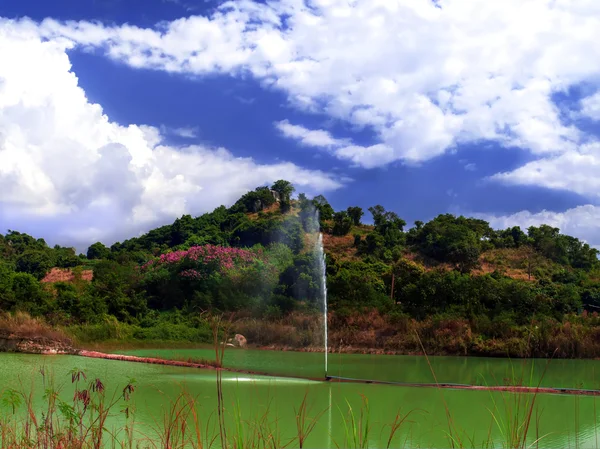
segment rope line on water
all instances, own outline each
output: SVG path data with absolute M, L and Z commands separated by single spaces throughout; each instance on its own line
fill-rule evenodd
M 600 396 L 600 390 L 552 387 L 497 386 L 480 386 L 457 383 L 421 383 L 401 382 L 355 378 L 338 376 L 329 376 L 317 378 L 288 375 L 273 374 L 233 368 L 218 367 L 190 362 L 115 354 L 109 354 L 92 351 L 81 350 L 76 354 L 85 357 L 107 359 L 111 360 L 182 367 L 221 370 L 233 373 L 300 379 L 319 382 L 326 381 L 348 382 L 370 384 L 389 385 L 403 387 L 434 388 L 457 389 L 484 391 L 498 391 L 530 393 L 584 395 L 593 396 Z
M 516 386 L 504 385 L 506 386 L 483 386 L 455 383 L 430 383 L 408 382 L 386 381 L 381 380 L 361 379 L 338 376 L 327 376 L 325 380 L 328 381 L 350 382 L 359 383 L 389 385 L 409 387 L 430 388 L 461 389 L 479 391 L 498 391 L 515 392 L 532 393 L 555 394 L 587 395 L 592 396 L 600 396 L 600 390 L 562 387 L 538 387 Z

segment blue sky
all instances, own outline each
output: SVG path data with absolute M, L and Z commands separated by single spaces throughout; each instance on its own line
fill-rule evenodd
M 600 8 L 590 1 L 560 2 L 508 0 L 499 4 L 445 0 L 433 3 L 404 0 L 283 0 L 279 1 L 93 0 L 3 0 L 0 11 L 0 97 L 0 228 L 21 230 L 80 249 L 99 239 L 109 244 L 171 221 L 184 213 L 197 215 L 233 201 L 247 190 L 284 177 L 309 194 L 323 193 L 336 209 L 381 204 L 411 223 L 445 212 L 481 216 L 497 227 L 550 223 L 599 247 L 598 218 L 600 95 L 598 91 Z

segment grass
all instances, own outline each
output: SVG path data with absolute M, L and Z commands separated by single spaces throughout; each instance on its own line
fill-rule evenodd
M 0 440 L 2 448 L 45 449 L 57 448 L 74 449 L 100 449 L 110 444 L 114 447 L 133 447 L 131 439 L 132 419 L 131 397 L 135 389 L 135 381 L 131 381 L 121 390 L 108 395 L 102 381 L 96 378 L 88 380 L 84 372 L 77 370 L 71 371 L 71 382 L 74 387 L 74 394 L 71 401 L 65 401 L 61 396 L 61 387 L 57 385 L 51 373 L 41 368 L 44 404 L 40 407 L 34 406 L 33 386 L 26 392 L 25 388 L 20 391 L 12 389 L 5 390 L 2 395 L 2 402 L 11 412 L 3 414 L 0 420 Z M 107 419 L 115 413 L 123 413 L 125 417 L 124 438 L 120 432 L 111 434 L 106 427 Z M 17 412 L 23 405 L 25 409 L 25 415 L 20 417 Z M 122 407 L 117 411 L 117 404 Z
M 523 358 L 535 357 L 578 358 L 600 358 L 600 316 L 593 314 L 569 315 L 563 323 L 547 316 L 520 326 L 500 316 L 491 320 L 486 316 L 475 316 L 469 319 L 446 315 L 435 315 L 419 321 L 401 313 L 385 313 L 373 308 L 359 310 L 337 310 L 329 313 L 329 346 L 341 352 L 380 354 L 421 354 L 423 348 L 431 355 L 468 355 Z M 20 312 L 0 315 L 0 337 L 7 335 L 76 345 L 80 348 L 96 350 L 149 347 L 195 347 L 201 344 L 211 345 L 213 339 L 210 320 L 204 320 L 196 327 L 183 323 L 159 322 L 147 328 L 110 319 L 96 324 L 73 325 L 62 328 L 53 328 L 40 319 Z M 323 351 L 322 315 L 307 311 L 296 311 L 279 318 L 254 318 L 249 312 L 235 319 L 226 319 L 231 332 L 244 335 L 251 346 L 286 350 Z M 420 335 L 421 343 L 415 338 L 415 332 Z
M 0 315 L 0 337 L 18 339 L 25 339 L 58 343 L 64 345 L 72 345 L 72 340 L 64 332 L 47 324 L 42 320 L 37 318 L 33 318 L 28 314 L 24 312 L 19 312 L 11 313 L 5 312 Z
M 304 448 L 307 439 L 314 429 L 316 425 L 324 414 L 327 412 L 328 408 L 321 411 L 311 418 L 308 414 L 309 413 L 308 402 L 308 393 L 305 394 L 298 410 L 294 409 L 295 415 L 296 426 L 298 446 L 300 449 Z

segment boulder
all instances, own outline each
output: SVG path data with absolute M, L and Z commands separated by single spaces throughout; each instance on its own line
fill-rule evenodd
M 280 194 L 276 191 L 274 190 L 270 190 L 276 202 L 281 202 L 281 198 Z
M 234 344 L 235 344 L 241 348 L 243 348 L 247 346 L 247 340 L 244 336 L 240 334 L 236 334 L 234 337 Z

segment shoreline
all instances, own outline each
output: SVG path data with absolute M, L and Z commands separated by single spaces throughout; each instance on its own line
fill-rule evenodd
M 140 363 L 155 364 L 169 366 L 212 370 L 251 375 L 258 375 L 276 378 L 284 378 L 301 379 L 318 382 L 349 383 L 355 383 L 385 385 L 400 387 L 419 388 L 434 388 L 477 391 L 492 391 L 516 393 L 539 394 L 574 395 L 583 396 L 600 396 L 600 390 L 592 390 L 567 388 L 533 387 L 501 385 L 497 386 L 482 386 L 461 384 L 439 383 L 401 383 L 385 381 L 343 378 L 334 376 L 328 376 L 321 378 L 302 377 L 287 375 L 275 375 L 267 373 L 247 370 L 223 367 L 212 365 L 192 362 L 117 354 L 109 354 L 96 351 L 79 350 L 75 355 L 91 358 Z
M 128 342 L 110 341 L 84 345 L 85 350 L 101 352 L 116 353 L 121 350 L 164 349 L 214 349 L 211 343 L 201 343 L 174 341 L 144 341 Z M 430 357 L 451 357 L 474 358 L 512 359 L 521 360 L 544 359 L 567 360 L 600 360 L 600 357 L 586 358 L 560 357 L 535 357 L 510 355 L 495 353 L 477 352 L 468 354 L 445 351 L 432 351 L 426 353 Z M 357 347 L 349 345 L 345 346 L 328 348 L 328 354 L 380 355 L 393 356 L 424 356 L 423 350 L 396 350 L 390 349 Z M 297 347 L 286 345 L 260 345 L 248 344 L 245 349 L 250 350 L 278 352 L 319 353 L 325 354 L 324 348 L 315 346 Z

